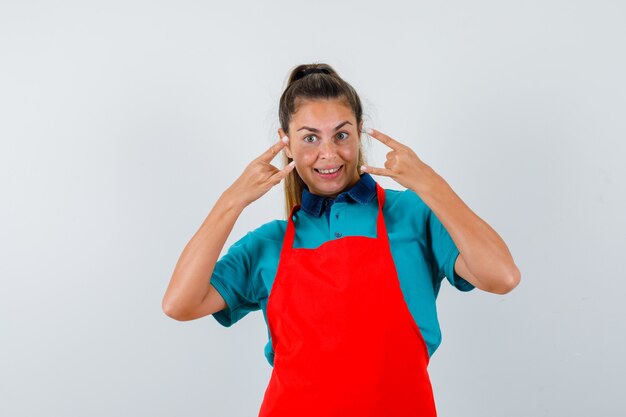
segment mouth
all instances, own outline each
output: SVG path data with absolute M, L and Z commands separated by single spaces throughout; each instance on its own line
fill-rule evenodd
M 314 168 L 314 170 L 321 178 L 330 179 L 337 177 L 342 171 L 343 167 L 343 165 L 341 165 L 341 166 L 328 169 L 320 169 Z

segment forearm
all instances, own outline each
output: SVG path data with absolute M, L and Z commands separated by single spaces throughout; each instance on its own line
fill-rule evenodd
M 230 234 L 235 223 L 246 205 L 238 202 L 227 189 L 220 197 L 205 220 L 184 249 L 176 265 L 169 284 L 163 299 L 164 309 L 181 313 L 194 309 L 201 304 L 209 290 L 210 279 L 217 261 L 227 239 Z
M 519 279 L 519 271 L 506 244 L 497 232 L 471 210 L 454 191 L 446 181 L 430 168 L 429 180 L 412 188 L 431 209 L 448 232 L 459 250 L 469 270 L 481 283 L 483 288 L 498 288 L 509 285 Z

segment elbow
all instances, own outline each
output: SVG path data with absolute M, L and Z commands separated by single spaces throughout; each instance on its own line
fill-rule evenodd
M 191 319 L 190 316 L 184 308 L 178 303 L 174 300 L 169 297 L 165 296 L 162 301 L 162 311 L 169 317 L 178 321 L 187 321 Z
M 521 280 L 521 272 L 516 267 L 512 272 L 508 274 L 506 279 L 502 279 L 497 286 L 493 288 L 491 292 L 501 295 L 507 294 L 507 293 L 511 292 L 514 288 L 518 286 Z

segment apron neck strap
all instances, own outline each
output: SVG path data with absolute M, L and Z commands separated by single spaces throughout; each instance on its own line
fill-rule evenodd
M 377 197 L 378 203 L 377 228 L 377 239 L 387 239 L 387 233 L 383 215 L 383 208 L 385 200 L 385 192 L 383 188 L 376 182 Z

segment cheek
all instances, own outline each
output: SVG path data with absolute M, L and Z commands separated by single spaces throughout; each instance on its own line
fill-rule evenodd
M 358 157 L 358 153 L 359 149 L 357 148 L 348 147 L 346 148 L 341 150 L 341 155 L 344 160 L 357 163 L 356 162 Z
M 292 150 L 293 154 L 293 158 L 298 166 L 306 166 L 312 164 L 315 160 L 315 152 L 299 149 L 294 151 Z

